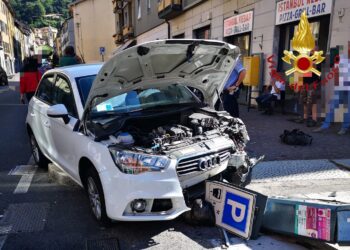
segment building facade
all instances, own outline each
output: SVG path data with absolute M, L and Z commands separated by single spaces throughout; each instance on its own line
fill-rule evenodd
M 169 36 L 169 24 L 165 22 L 165 20 L 158 18 L 158 1 L 150 0 L 145 1 L 136 1 L 134 6 L 135 20 L 135 31 L 136 39 L 138 44 L 143 43 L 149 41 L 160 39 L 167 39 Z
M 74 25 L 74 21 L 72 17 L 66 20 L 65 20 L 61 27 L 60 34 L 60 41 L 61 51 L 63 52 L 67 46 L 73 46 L 71 47 L 75 48 L 75 42 Z
M 15 61 L 15 72 L 19 72 L 20 70 L 23 65 L 23 60 L 27 57 L 34 54 L 35 45 L 34 44 L 34 35 L 32 31 L 29 27 L 18 20 L 15 20 L 15 29 L 13 39 L 13 45 Z
M 327 60 L 322 65 L 322 72 L 321 79 L 326 78 L 331 66 L 330 59 L 337 50 L 348 52 L 350 37 L 350 1 L 344 0 L 301 0 L 295 1 L 283 0 L 160 0 L 143 1 L 132 1 L 135 9 L 134 18 L 134 29 L 141 32 L 135 32 L 135 38 L 138 43 L 170 37 L 175 38 L 192 38 L 222 40 L 240 46 L 242 57 L 258 55 L 262 58 L 260 66 L 262 72 L 259 77 L 260 87 L 271 84 L 271 65 L 267 60 L 272 58 L 277 72 L 286 79 L 287 84 L 296 83 L 301 77 L 295 74 L 289 77 L 285 76 L 285 71 L 292 67 L 281 60 L 284 50 L 292 50 L 291 40 L 295 33 L 302 13 L 306 9 L 313 35 L 316 40 L 317 49 L 323 50 Z M 327 104 L 333 94 L 334 88 L 334 79 L 329 79 L 326 86 L 322 87 L 319 111 L 323 116 L 327 108 Z M 287 101 L 295 102 L 296 95 L 293 90 L 287 87 L 286 94 Z M 154 18 L 153 9 L 156 7 L 159 19 L 158 23 L 146 21 Z M 243 91 L 242 102 L 247 101 L 248 94 Z M 169 30 L 170 36 L 166 36 L 165 30 Z M 147 17 L 147 13 L 152 13 L 153 17 Z M 337 113 L 346 112 L 346 108 Z M 148 11 L 149 2 L 152 9 Z
M 8 1 L 2 0 L 0 3 L 0 20 L 1 32 L 0 40 L 1 38 L 0 47 L 0 62 L 1 66 L 6 72 L 8 76 L 14 75 L 15 71 L 15 62 L 13 42 L 13 37 L 15 32 L 14 19 L 14 13 Z
M 113 6 L 112 1 L 100 0 L 78 0 L 70 4 L 74 22 L 75 43 L 76 53 L 86 62 L 100 62 L 108 58 L 116 48 L 113 37 L 115 33 L 115 17 L 112 10 Z
M 48 27 L 36 28 L 34 30 L 35 37 L 36 43 L 39 46 L 46 45 L 51 47 L 52 49 L 54 46 L 54 41 L 58 33 L 58 31 L 56 28 L 49 26 Z
M 128 1 L 112 0 L 113 5 L 114 21 L 115 25 L 114 42 L 118 48 L 112 53 L 115 53 L 130 46 L 132 46 L 136 44 L 135 36 L 136 38 L 135 29 L 135 1 Z

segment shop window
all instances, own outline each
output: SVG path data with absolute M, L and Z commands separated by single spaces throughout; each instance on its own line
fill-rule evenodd
M 210 26 L 205 26 L 205 27 L 197 29 L 193 31 L 193 35 L 195 39 L 210 39 L 211 35 L 210 28 Z
M 226 42 L 227 42 L 236 46 L 240 48 L 241 53 L 242 57 L 251 55 L 250 54 L 250 41 L 251 37 L 250 33 L 246 34 L 243 34 L 231 36 L 226 38 Z

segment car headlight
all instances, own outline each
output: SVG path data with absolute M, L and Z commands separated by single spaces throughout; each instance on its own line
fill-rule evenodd
M 146 172 L 154 172 L 154 171 L 158 172 L 164 170 L 169 165 L 170 161 L 167 157 L 151 155 L 146 154 L 136 153 L 128 151 L 118 151 L 111 148 L 110 149 L 111 154 L 116 165 L 123 173 L 128 174 L 138 174 Z

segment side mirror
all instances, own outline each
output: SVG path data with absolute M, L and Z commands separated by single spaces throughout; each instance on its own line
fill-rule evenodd
M 66 105 L 60 104 L 56 104 L 58 105 L 54 105 L 47 109 L 47 115 L 52 118 L 62 118 L 65 124 L 68 124 L 70 120 L 69 115 L 68 117 L 68 112 L 65 106 Z

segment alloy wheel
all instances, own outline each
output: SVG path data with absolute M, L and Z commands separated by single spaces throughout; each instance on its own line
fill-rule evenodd
M 92 210 L 96 218 L 99 220 L 101 219 L 102 213 L 100 194 L 99 193 L 97 187 L 93 178 L 92 177 L 88 177 L 88 194 Z
M 32 154 L 36 163 L 38 163 L 40 161 L 39 150 L 37 143 L 34 136 L 32 134 L 30 138 L 30 139 L 32 151 Z

